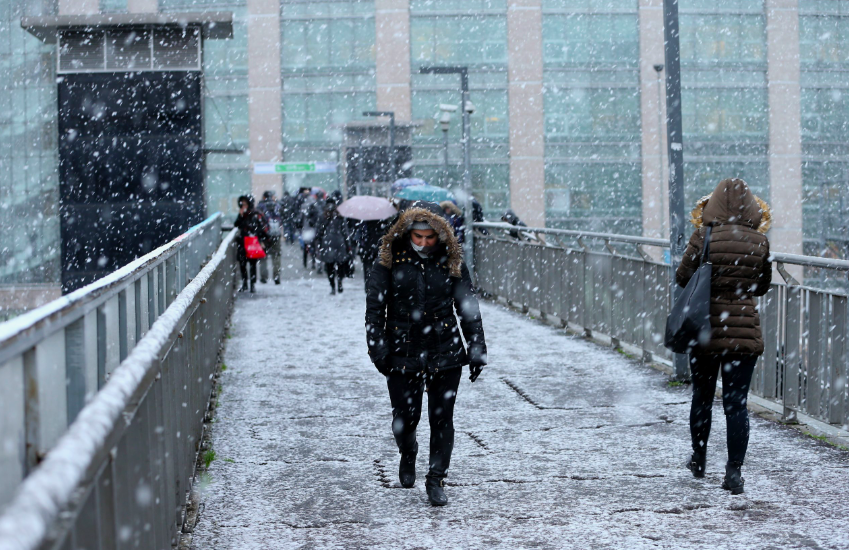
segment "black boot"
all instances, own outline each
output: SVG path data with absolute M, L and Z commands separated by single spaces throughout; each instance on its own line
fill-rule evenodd
M 243 281 L 242 285 L 239 290 L 241 292 L 247 291 L 249 287 L 247 281 Z
M 726 466 L 726 473 L 722 484 L 722 488 L 731 492 L 732 496 L 744 493 L 744 479 L 741 474 L 741 469 L 742 463 L 736 462 L 728 462 Z
M 449 428 L 444 430 L 432 430 L 430 440 L 430 450 L 429 471 L 426 477 L 426 489 L 430 503 L 435 506 L 445 506 L 448 501 L 443 489 L 444 485 L 444 479 L 447 475 L 447 470 L 449 466 L 454 443 L 454 430 Z
M 448 503 L 448 499 L 443 489 L 444 479 L 431 477 L 426 477 L 426 490 L 430 504 L 434 506 L 443 506 Z
M 418 449 L 418 444 L 416 440 L 416 433 L 414 432 L 396 439 L 401 457 L 399 465 L 399 480 L 402 487 L 406 488 L 410 488 L 414 486 L 416 478 L 416 473 L 415 468 Z
M 340 276 L 337 283 L 338 288 L 338 292 L 341 293 L 343 292 L 343 288 L 342 277 Z
M 250 293 L 255 293 L 255 281 L 252 281 L 250 285 Z
M 690 459 L 686 467 L 691 471 L 694 477 L 698 478 L 702 478 L 705 476 L 706 454 L 705 452 L 693 451 Z

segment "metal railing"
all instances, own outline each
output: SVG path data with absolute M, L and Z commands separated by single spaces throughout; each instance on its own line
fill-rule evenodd
M 0 325 L 0 510 L 9 499 L 17 486 L 39 464 L 86 404 L 106 382 L 115 370 L 216 249 L 220 241 L 222 216 L 219 212 L 179 237 L 111 274 L 83 288 Z
M 476 223 L 476 279 L 480 290 L 524 308 L 537 310 L 591 336 L 596 332 L 608 336 L 614 346 L 626 343 L 641 349 L 645 359 L 659 358 L 671 359 L 670 353 L 663 345 L 663 334 L 670 307 L 671 266 L 657 261 L 647 248 L 664 249 L 669 247 L 668 241 L 634 236 L 539 228 L 519 228 L 501 223 Z M 751 388 L 752 393 L 783 405 L 785 419 L 794 420 L 797 411 L 828 423 L 842 425 L 849 423 L 849 390 L 847 386 L 849 322 L 846 293 L 807 288 L 789 274 L 785 266 L 792 265 L 849 272 L 849 262 L 775 252 L 771 257 L 784 281 L 774 282 L 769 292 L 759 302 L 765 352 L 758 362 Z
M 226 323 L 234 299 L 236 254 L 233 231 L 229 232 L 207 264 L 170 303 L 96 395 L 83 409 L 36 470 L 24 480 L 0 521 L 0 550 L 139 548 L 168 549 L 175 544 L 193 474 Z

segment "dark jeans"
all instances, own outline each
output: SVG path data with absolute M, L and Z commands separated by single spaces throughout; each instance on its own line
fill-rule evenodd
M 250 272 L 250 279 L 251 285 L 255 285 L 257 278 L 257 272 L 258 260 L 249 260 L 243 254 L 239 258 L 239 264 L 243 286 L 247 286 L 248 278 L 248 272 L 247 267 L 249 262 L 251 267 Z
M 457 392 L 463 368 L 453 368 L 431 375 L 423 374 L 391 373 L 387 378 L 393 416 L 392 431 L 400 448 L 403 452 L 405 444 L 408 450 L 415 437 L 415 432 L 421 417 L 423 394 L 426 390 L 428 394 L 428 414 L 431 431 L 429 471 L 428 476 L 444 478 L 450 462 L 454 439 L 453 415 Z
M 747 450 L 749 435 L 749 421 L 746 403 L 752 376 L 757 360 L 756 356 L 725 357 L 708 355 L 690 355 L 690 365 L 692 377 L 693 397 L 690 414 L 690 427 L 693 450 L 699 452 L 705 452 L 710 432 L 712 419 L 712 408 L 717 378 L 720 372 L 722 376 L 722 396 L 727 428 L 728 461 L 743 464 Z
M 338 287 L 341 291 L 342 287 L 342 281 L 344 277 L 342 270 L 342 264 L 338 263 L 325 263 L 325 266 L 328 279 L 330 283 L 331 287 L 335 289 L 335 285 L 338 280 Z

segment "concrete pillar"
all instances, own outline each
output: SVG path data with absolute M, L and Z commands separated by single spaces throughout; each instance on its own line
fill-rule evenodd
M 410 15 L 409 0 L 375 0 L 376 54 L 377 110 L 395 112 L 396 121 L 410 121 L 412 116 L 411 106 L 410 59 Z
M 58 15 L 90 15 L 99 13 L 99 0 L 58 0 Z
M 508 38 L 508 83 L 510 192 L 511 206 L 518 216 L 530 226 L 541 227 L 545 225 L 545 175 L 544 166 L 545 138 L 543 92 L 542 23 L 541 0 L 508 0 L 507 16 Z
M 640 89 L 642 178 L 642 217 L 643 237 L 669 239 L 668 189 L 668 161 L 666 139 L 666 131 L 665 72 L 658 73 L 653 66 L 665 63 L 663 20 L 663 0 L 639 0 Z
M 801 123 L 800 94 L 799 19 L 798 0 L 765 0 L 768 62 L 769 138 L 770 204 L 773 216 L 773 225 L 769 234 L 772 250 L 799 254 L 803 251 L 802 216 Z M 793 276 L 801 276 L 801 270 Z
M 281 73 L 280 0 L 247 0 L 248 36 L 249 137 L 250 156 L 251 162 L 278 162 L 282 160 L 282 128 Z M 263 175 L 251 174 L 251 192 L 259 199 L 265 190 L 274 190 L 279 197 L 282 191 L 282 175 Z
M 158 13 L 158 0 L 127 0 L 127 11 L 130 13 Z

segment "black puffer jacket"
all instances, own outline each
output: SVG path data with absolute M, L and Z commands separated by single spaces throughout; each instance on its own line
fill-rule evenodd
M 473 291 L 468 270 L 462 262 L 461 249 L 449 224 L 441 217 L 427 210 L 414 208 L 404 212 L 382 240 L 379 258 L 370 276 L 367 287 L 366 329 L 369 353 L 373 362 L 387 357 L 391 368 L 405 372 L 438 371 L 462 366 L 469 363 L 486 364 L 486 346 L 478 301 Z M 409 232 L 413 222 L 426 221 L 439 235 L 439 249 L 427 258 L 422 258 L 412 249 Z M 469 347 L 468 351 L 464 348 L 461 332 Z

